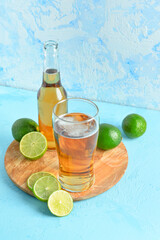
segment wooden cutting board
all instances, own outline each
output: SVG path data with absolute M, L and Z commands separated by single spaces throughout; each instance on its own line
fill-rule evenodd
M 124 174 L 128 164 L 128 156 L 127 151 L 122 141 L 119 146 L 111 150 L 105 151 L 97 149 L 94 159 L 95 161 L 95 182 L 89 190 L 79 193 L 71 193 L 74 200 L 81 200 L 93 197 L 102 193 L 106 191 L 112 187 L 121 179 Z M 47 150 L 43 157 L 35 161 L 26 160 L 19 151 L 19 143 L 14 140 L 7 149 L 5 157 L 5 167 L 8 175 L 13 182 L 18 187 L 22 190 L 31 195 L 34 195 L 28 188 L 26 184 L 27 178 L 33 173 L 40 171 L 46 171 L 52 173 L 58 177 L 58 160 L 56 150 Z

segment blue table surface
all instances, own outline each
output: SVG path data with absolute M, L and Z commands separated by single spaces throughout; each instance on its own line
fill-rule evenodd
M 52 240 L 56 239 L 77 240 L 99 239 L 116 240 L 120 239 L 125 240 L 160 240 L 160 153 L 159 149 L 160 141 L 160 112 L 146 109 L 119 105 L 101 102 L 96 102 L 100 110 L 100 117 L 101 121 L 115 125 L 121 130 L 121 123 L 124 117 L 131 113 L 137 113 L 145 117 L 148 125 L 146 133 L 141 137 L 137 139 L 128 139 L 122 132 L 123 138 L 123 142 L 128 150 L 129 162 L 126 172 L 122 179 L 112 188 L 106 192 L 91 199 L 75 202 L 73 210 L 70 215 L 60 218 L 53 216 L 49 211 L 46 204 L 25 193 L 15 186 L 9 178 L 5 170 L 4 163 L 4 157 L 8 146 L 13 140 L 11 129 L 13 122 L 19 118 L 26 117 L 31 118 L 37 121 L 37 101 L 35 92 L 5 87 L 0 87 L 0 162 L 0 240 L 26 240 L 30 239 L 39 240 Z

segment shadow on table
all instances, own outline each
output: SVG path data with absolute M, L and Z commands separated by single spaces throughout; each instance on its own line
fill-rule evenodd
M 40 213 L 44 215 L 46 215 L 50 217 L 54 217 L 49 210 L 47 204 L 47 202 L 43 202 L 28 194 L 23 192 L 22 190 L 23 196 L 22 194 L 20 195 L 24 197 L 23 198 L 23 200 L 27 202 L 26 203 L 28 206 L 29 204 L 31 208 Z
M 47 204 L 47 202 L 43 202 L 28 194 L 24 192 L 15 185 L 7 175 L 7 173 L 4 173 L 4 184 L 5 184 L 7 188 L 9 188 L 12 193 L 13 191 L 12 197 L 18 198 L 22 200 L 20 201 L 23 201 L 25 205 L 31 208 L 37 212 L 51 217 L 55 217 L 54 216 L 49 210 Z

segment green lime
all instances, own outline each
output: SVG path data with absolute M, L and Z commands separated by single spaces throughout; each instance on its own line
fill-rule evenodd
M 132 138 L 136 138 L 141 136 L 145 133 L 147 126 L 146 120 L 141 116 L 137 114 L 129 114 L 131 115 L 127 115 L 124 119 L 122 123 L 122 126 L 123 130 L 127 137 Z
M 56 178 L 54 175 L 48 172 L 38 172 L 31 174 L 29 178 L 27 180 L 27 185 L 28 187 L 32 192 L 33 188 L 33 187 L 36 181 L 40 178 L 44 176 L 51 176 Z M 60 188 L 61 186 L 59 182 Z
M 47 149 L 47 141 L 45 137 L 42 133 L 38 132 L 31 132 L 25 135 L 24 135 L 20 142 L 20 151 L 24 157 L 25 157 L 31 160 L 35 160 L 38 159 L 43 156 Z
M 55 177 L 51 176 L 44 176 L 40 178 L 35 182 L 35 183 L 33 187 L 33 192 L 36 198 L 42 201 L 47 201 L 49 197 L 53 192 L 61 189 L 59 182 Z
M 72 210 L 73 208 L 73 200 L 70 194 L 67 192 L 63 190 L 58 190 L 60 191 L 56 191 L 51 194 L 48 200 L 48 207 L 52 214 L 57 215 L 55 216 L 60 216 L 60 217 L 68 215 Z
M 121 133 L 119 129 L 118 128 L 114 126 L 109 124 L 103 123 L 104 124 L 100 124 L 99 131 L 99 133 L 97 147 L 101 149 L 106 150 L 114 148 L 119 145 L 122 139 Z
M 17 120 L 13 123 L 12 128 L 12 134 L 15 140 L 19 141 L 20 143 L 20 141 L 24 135 L 30 132 L 37 131 L 39 131 L 39 127 L 36 122 L 31 119 L 27 118 L 22 118 Z

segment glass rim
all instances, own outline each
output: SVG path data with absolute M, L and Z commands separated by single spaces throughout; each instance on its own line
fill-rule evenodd
M 73 98 L 71 97 L 69 98 L 67 98 L 62 100 L 55 104 L 54 109 L 53 107 L 53 112 L 54 116 L 62 121 L 77 124 L 75 123 L 81 124 L 79 123 L 84 123 L 89 122 L 96 118 L 98 116 L 99 110 L 98 106 L 92 101 L 88 99 L 82 98 L 77 98 L 73 97 Z M 96 108 L 96 113 L 93 117 L 92 115 L 90 119 L 78 122 L 68 121 L 70 120 L 65 120 L 60 117 L 56 115 L 55 110 L 58 105 L 58 104 L 62 103 L 66 101 L 67 101 L 70 100 L 80 100 L 86 102 L 90 104 Z

